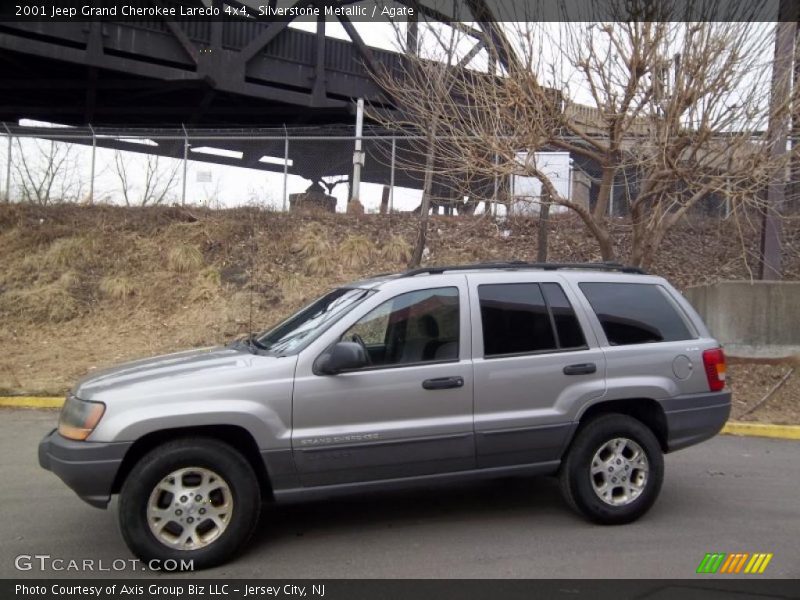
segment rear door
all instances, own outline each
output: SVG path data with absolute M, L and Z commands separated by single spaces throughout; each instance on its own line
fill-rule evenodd
M 578 407 L 605 393 L 605 359 L 585 315 L 574 310 L 575 295 L 557 274 L 513 272 L 468 275 L 473 331 L 473 357 L 475 384 L 475 432 L 478 467 L 557 463 L 575 427 L 574 414 Z

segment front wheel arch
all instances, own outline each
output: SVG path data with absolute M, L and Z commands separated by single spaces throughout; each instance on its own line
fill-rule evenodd
M 111 494 L 118 494 L 131 471 L 141 458 L 155 448 L 167 442 L 173 441 L 184 438 L 202 437 L 215 439 L 227 444 L 243 455 L 250 464 L 257 477 L 263 500 L 274 500 L 273 491 L 269 474 L 256 442 L 251 433 L 243 427 L 236 425 L 212 425 L 210 426 L 192 426 L 159 430 L 147 434 L 138 439 L 127 451 L 116 475 L 111 490 Z

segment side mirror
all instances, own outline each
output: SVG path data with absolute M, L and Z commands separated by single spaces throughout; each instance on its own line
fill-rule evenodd
M 345 370 L 362 368 L 368 364 L 366 353 L 362 345 L 355 342 L 340 341 L 334 345 L 318 358 L 315 365 L 315 371 L 322 374 L 330 375 L 334 375 Z

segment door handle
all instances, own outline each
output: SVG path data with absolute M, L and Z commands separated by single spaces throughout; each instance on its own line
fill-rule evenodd
M 454 376 L 450 377 L 446 377 L 429 379 L 422 381 L 422 387 L 427 390 L 437 390 L 463 387 L 464 381 L 461 376 Z
M 563 373 L 566 375 L 574 375 L 591 374 L 596 372 L 597 368 L 595 363 L 583 363 L 581 364 L 577 364 L 565 366 L 563 369 Z

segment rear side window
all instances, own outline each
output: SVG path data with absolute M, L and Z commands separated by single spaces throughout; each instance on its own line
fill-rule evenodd
M 580 283 L 580 288 L 589 301 L 598 318 L 611 345 L 625 345 L 686 340 L 694 338 L 685 322 L 667 298 L 660 286 L 652 284 L 620 283 Z
M 483 285 L 478 286 L 484 344 L 485 357 L 514 354 L 549 351 L 585 345 L 583 335 L 572 308 L 560 287 L 556 284 L 519 283 Z

